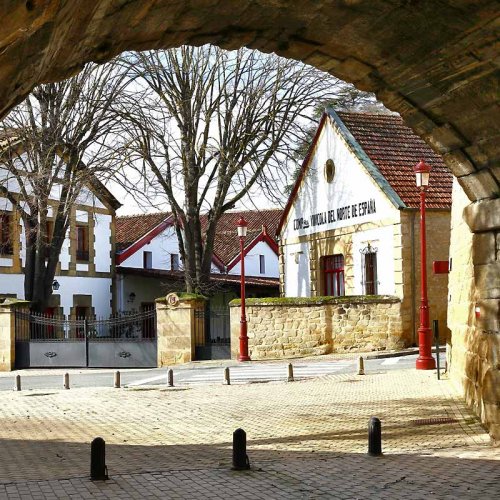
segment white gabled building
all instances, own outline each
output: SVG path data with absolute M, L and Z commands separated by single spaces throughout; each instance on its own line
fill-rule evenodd
M 152 307 L 155 299 L 173 290 L 184 290 L 182 264 L 172 216 L 169 212 L 118 217 L 116 234 L 117 246 L 116 260 L 117 268 L 116 288 L 117 292 L 117 311 L 143 310 Z M 282 211 L 278 209 L 257 211 L 231 212 L 224 214 L 218 224 L 212 264 L 212 280 L 220 291 L 210 299 L 213 306 L 226 306 L 230 300 L 239 296 L 239 283 L 241 270 L 239 242 L 236 231 L 237 220 L 242 216 L 248 221 L 248 228 L 245 249 L 245 270 L 249 296 L 277 295 L 279 271 L 278 258 L 278 246 L 274 236 Z M 202 215 L 202 226 L 206 220 Z
M 279 225 L 281 279 L 281 294 L 287 297 L 303 297 L 357 295 L 389 295 L 399 297 L 402 301 L 404 341 L 407 345 L 415 344 L 420 291 L 419 266 L 419 192 L 415 184 L 414 166 L 423 158 L 432 168 L 430 185 L 427 195 L 427 221 L 429 300 L 431 307 L 431 319 L 440 319 L 442 338 L 446 336 L 447 276 L 432 273 L 432 261 L 448 261 L 452 177 L 443 160 L 406 126 L 398 115 L 345 112 L 336 112 L 330 109 L 323 116 Z

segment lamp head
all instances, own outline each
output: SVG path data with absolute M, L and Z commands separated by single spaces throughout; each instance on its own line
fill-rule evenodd
M 237 233 L 240 238 L 242 238 L 246 237 L 247 231 L 247 227 L 248 225 L 246 221 L 243 217 L 242 217 L 241 216 L 237 223 Z
M 416 179 L 416 184 L 420 189 L 424 190 L 428 187 L 431 168 L 428 164 L 426 164 L 424 160 L 421 160 L 414 168 Z

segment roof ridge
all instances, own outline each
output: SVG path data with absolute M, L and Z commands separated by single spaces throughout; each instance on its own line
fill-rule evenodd
M 403 121 L 403 120 L 400 114 L 395 112 L 389 112 L 385 111 L 377 112 L 373 111 L 351 110 L 338 110 L 338 111 L 334 109 L 335 112 L 339 114 L 346 114 L 369 115 L 397 119 Z
M 138 217 L 142 217 L 160 215 L 164 215 L 169 216 L 173 213 L 171 212 L 153 212 L 151 213 L 135 214 L 121 215 L 116 217 L 117 219 L 121 219 Z

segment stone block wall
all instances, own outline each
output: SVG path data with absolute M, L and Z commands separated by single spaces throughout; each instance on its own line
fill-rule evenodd
M 447 261 L 449 257 L 450 235 L 450 211 L 426 211 L 427 272 L 429 311 L 431 326 L 434 319 L 438 320 L 439 326 L 440 341 L 443 345 L 451 336 L 447 321 L 448 295 L 448 274 L 433 274 L 433 261 Z M 403 211 L 401 223 L 402 261 L 403 265 L 402 270 L 402 310 L 403 326 L 408 345 L 418 345 L 419 312 L 421 292 L 420 239 L 420 212 Z
M 480 211 L 478 204 L 471 204 L 461 187 L 454 181 L 450 256 L 452 264 L 449 280 L 449 295 L 448 320 L 452 333 L 448 358 L 451 380 L 461 388 L 467 402 L 479 416 L 497 442 L 500 442 L 500 305 L 500 242 L 499 231 L 494 229 L 500 226 L 500 209 L 500 199 L 483 202 L 484 206 Z M 476 210 L 478 215 L 472 216 Z
M 359 296 L 349 297 L 318 297 L 311 299 L 298 298 L 292 299 L 248 299 L 246 311 L 248 326 L 249 348 L 251 359 L 280 358 L 284 357 L 325 354 L 333 352 L 395 349 L 403 346 L 400 310 L 401 301 L 397 297 L 381 296 L 369 297 Z M 231 306 L 231 358 L 236 358 L 238 353 L 240 325 L 240 301 L 232 301 Z

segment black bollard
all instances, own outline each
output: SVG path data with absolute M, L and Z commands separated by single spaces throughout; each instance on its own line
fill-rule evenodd
M 368 428 L 368 454 L 371 456 L 382 456 L 381 428 L 381 424 L 380 420 L 376 417 L 371 417 Z
M 168 379 L 167 383 L 168 387 L 173 387 L 174 385 L 174 376 L 173 371 L 174 370 L 170 369 L 168 371 Z
M 108 480 L 107 468 L 105 462 L 105 442 L 103 438 L 97 437 L 92 441 L 91 446 L 91 463 L 90 470 L 91 480 Z
M 246 470 L 250 469 L 250 465 L 248 457 L 246 451 L 246 432 L 240 428 L 235 430 L 233 434 L 233 470 Z

